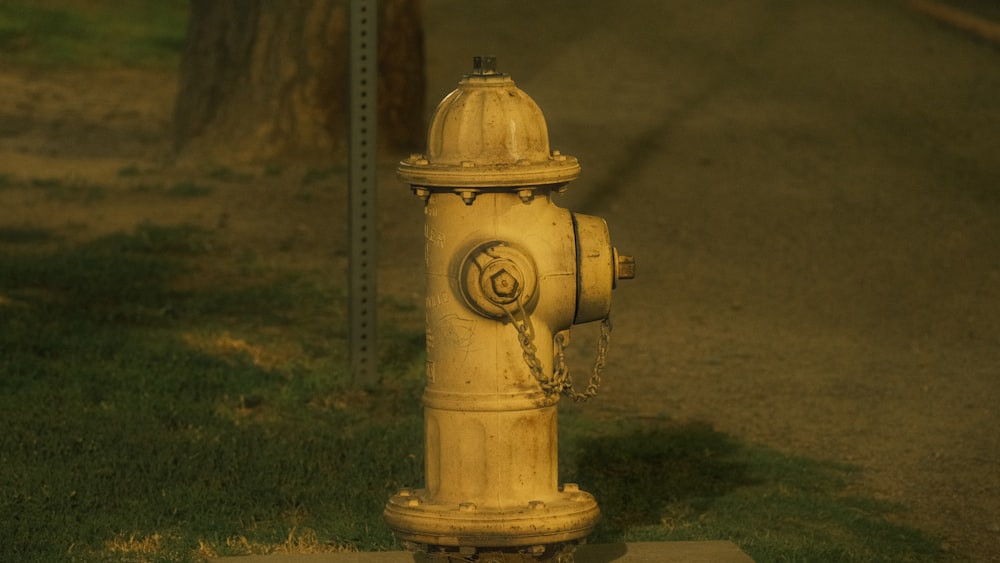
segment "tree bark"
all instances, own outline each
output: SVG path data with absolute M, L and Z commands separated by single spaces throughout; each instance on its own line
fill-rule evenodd
M 189 27 L 183 56 L 174 119 L 174 148 L 181 154 L 214 161 L 253 162 L 281 160 L 328 161 L 346 156 L 348 96 L 348 0 L 191 0 Z M 423 143 L 425 86 L 421 0 L 378 0 L 378 85 L 379 145 L 401 151 L 418 149 Z

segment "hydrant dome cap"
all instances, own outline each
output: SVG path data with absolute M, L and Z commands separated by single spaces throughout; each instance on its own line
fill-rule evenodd
M 426 155 L 415 155 L 401 163 L 398 172 L 401 179 L 411 185 L 453 187 L 496 187 L 559 184 L 571 181 L 579 175 L 579 165 L 576 159 L 550 150 L 546 121 L 538 105 L 505 74 L 469 74 L 460 81 L 458 88 L 445 97 L 438 106 L 429 129 Z

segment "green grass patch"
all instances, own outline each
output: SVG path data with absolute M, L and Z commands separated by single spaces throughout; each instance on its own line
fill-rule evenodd
M 283 174 L 285 170 L 285 165 L 280 163 L 270 162 L 263 165 L 263 173 L 265 176 L 272 177 L 279 176 Z
M 172 68 L 178 63 L 186 29 L 188 3 L 184 0 L 135 0 L 124 3 L 107 0 L 93 0 L 83 3 L 66 0 L 60 1 L 36 2 L 25 0 L 7 0 L 0 4 L 0 60 L 19 65 L 48 67 L 59 66 L 89 67 L 100 66 L 120 66 Z
M 166 189 L 163 184 L 157 183 L 152 184 L 143 182 L 141 182 L 130 185 L 128 189 L 129 192 L 137 194 L 146 194 L 163 193 Z
M 28 226 L 20 227 L 14 227 L 0 226 L 0 244 L 4 243 L 9 244 L 32 244 L 47 243 L 53 241 L 55 238 L 52 232 L 46 229 L 41 229 Z
M 205 174 L 211 179 L 225 182 L 236 183 L 246 183 L 254 180 L 254 175 L 250 173 L 237 171 L 227 166 L 213 166 Z
M 71 178 L 67 179 L 52 177 L 36 177 L 27 181 L 25 185 L 42 193 L 46 199 L 63 203 L 91 203 L 103 200 L 107 194 L 103 186 L 96 185 L 79 178 Z
M 44 178 L 35 178 L 31 179 L 30 184 L 32 187 L 46 189 L 52 189 L 61 188 L 63 185 L 63 181 L 58 178 L 51 178 L 48 177 Z
M 311 168 L 304 173 L 301 182 L 302 186 L 306 186 L 327 181 L 346 171 L 343 166 L 333 166 L 332 167 L 318 168 Z
M 401 486 L 420 486 L 423 480 L 422 423 L 419 399 L 424 357 L 422 331 L 393 327 L 393 320 L 420 314 L 416 304 L 390 299 L 380 302 L 382 386 L 376 391 L 353 389 L 346 366 L 346 294 L 338 281 L 303 272 L 258 270 L 250 277 L 223 271 L 209 232 L 195 227 L 143 224 L 130 233 L 116 233 L 82 245 L 0 256 L 0 415 L 0 515 L 0 561 L 200 561 L 209 556 L 268 552 L 276 550 L 399 549 L 380 517 L 386 499 Z M 889 519 L 902 508 L 847 493 L 859 475 L 858 468 L 800 458 L 746 444 L 702 424 L 607 422 L 588 417 L 586 408 L 565 404 L 560 423 L 561 480 L 578 482 L 598 497 L 604 516 L 591 542 L 730 539 L 759 561 L 941 561 L 936 542 Z
M 136 165 L 132 164 L 123 167 L 119 169 L 117 173 L 119 177 L 133 177 L 140 176 L 141 172 L 140 168 Z
M 198 198 L 210 196 L 214 190 L 210 187 L 193 181 L 182 181 L 174 184 L 166 189 L 165 193 L 168 197 L 179 198 Z
M 291 544 L 317 549 L 351 548 L 384 549 L 396 545 L 380 519 L 381 505 L 400 485 L 418 480 L 421 464 L 418 392 L 421 346 L 413 335 L 388 334 L 385 390 L 377 395 L 353 390 L 343 364 L 343 326 L 298 338 L 332 317 L 322 312 L 344 307 L 341 290 L 322 281 L 276 276 L 270 281 L 236 286 L 210 284 L 196 290 L 171 289 L 205 257 L 207 233 L 193 227 L 142 225 L 132 233 L 111 235 L 82 246 L 47 253 L 0 256 L 0 404 L 5 430 L 0 439 L 0 512 L 11 516 L 0 523 L 0 561 L 189 561 L 206 555 L 263 552 Z

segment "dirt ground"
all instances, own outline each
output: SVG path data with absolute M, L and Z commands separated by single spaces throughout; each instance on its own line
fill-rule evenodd
M 597 5 L 563 2 L 543 14 L 528 1 L 489 6 L 443 0 L 427 3 L 429 100 L 436 101 L 452 88 L 473 54 L 490 53 L 545 110 L 554 147 L 579 157 L 585 171 L 560 204 L 607 218 L 617 247 L 637 257 L 638 277 L 615 290 L 613 343 L 598 412 L 709 422 L 721 432 L 787 452 L 862 466 L 861 492 L 907 506 L 901 520 L 943 538 L 956 559 L 1000 562 L 1000 99 L 1000 50 L 948 30 L 894 2 L 723 2 L 710 8 L 695 2 L 634 2 L 609 14 Z M 67 241 L 87 239 L 148 220 L 163 224 L 186 222 L 212 228 L 234 256 L 245 249 L 343 276 L 345 266 L 344 192 L 289 197 L 303 189 L 300 172 L 269 173 L 261 166 L 242 169 L 252 180 L 213 176 L 213 163 L 176 164 L 168 156 L 170 115 L 176 78 L 168 73 L 123 70 L 47 72 L 0 70 L 0 176 L 0 227 L 47 227 Z M 421 288 L 411 277 L 421 267 L 420 205 L 393 177 L 393 154 L 384 156 L 380 202 L 380 291 L 421 302 Z M 203 198 L 154 198 L 148 189 L 190 179 L 212 183 L 213 193 Z M 571 362 L 586 370 L 597 337 L 589 326 L 574 331 Z M 455 23 L 492 21 L 486 28 Z

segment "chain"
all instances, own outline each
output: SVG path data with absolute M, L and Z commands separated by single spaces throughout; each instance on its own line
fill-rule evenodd
M 547 395 L 557 394 L 562 391 L 559 381 L 554 378 L 546 378 L 542 364 L 536 355 L 537 349 L 534 343 L 535 332 L 530 319 L 519 299 L 516 303 L 518 313 L 523 318 L 523 322 L 518 322 L 510 308 L 505 308 L 508 317 L 518 333 L 518 339 L 522 349 L 522 355 L 532 375 L 540 385 Z
M 545 375 L 543 366 L 537 356 L 537 348 L 534 343 L 535 333 L 530 318 L 518 300 L 516 311 L 523 320 L 519 322 L 515 317 L 511 309 L 505 308 L 508 318 L 517 331 L 524 359 L 532 375 L 548 395 L 560 393 L 578 402 L 587 401 L 597 395 L 601 384 L 601 377 L 606 361 L 612 327 L 609 315 L 601 321 L 598 353 L 586 389 L 582 392 L 576 391 L 565 357 L 565 335 L 561 333 L 554 336 L 555 351 L 553 361 L 553 376 L 550 378 Z

